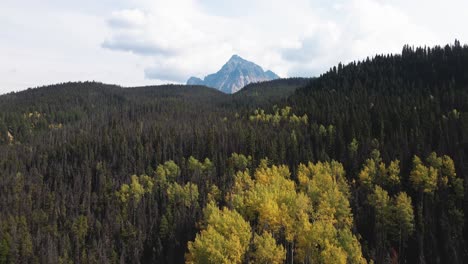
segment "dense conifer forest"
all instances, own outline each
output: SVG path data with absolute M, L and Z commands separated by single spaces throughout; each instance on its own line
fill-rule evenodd
M 207 87 L 175 85 L 126 88 L 94 82 L 66 83 L 32 89 L 0 96 L 0 263 L 348 263 L 466 263 L 468 259 L 468 185 L 468 47 L 457 42 L 443 47 L 404 47 L 401 54 L 381 55 L 345 65 L 340 64 L 314 79 L 291 78 L 250 85 L 232 96 Z

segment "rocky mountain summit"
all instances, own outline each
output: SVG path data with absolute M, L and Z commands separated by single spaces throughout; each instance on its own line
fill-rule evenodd
M 280 77 L 270 70 L 264 71 L 261 67 L 254 63 L 246 60 L 237 55 L 233 55 L 229 60 L 217 73 L 211 74 L 205 77 L 204 80 L 194 77 L 189 78 L 187 82 L 188 85 L 203 85 L 215 88 L 226 93 L 234 93 L 240 90 L 247 85 L 251 83 L 277 79 Z

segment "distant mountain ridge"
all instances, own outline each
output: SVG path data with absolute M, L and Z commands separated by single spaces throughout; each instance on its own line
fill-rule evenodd
M 225 93 L 234 93 L 240 90 L 247 85 L 251 83 L 278 79 L 280 76 L 269 70 L 265 71 L 258 65 L 252 62 L 246 60 L 237 55 L 233 55 L 229 60 L 218 72 L 209 75 L 204 78 L 204 80 L 196 77 L 188 78 L 187 85 L 203 85 L 215 88 Z

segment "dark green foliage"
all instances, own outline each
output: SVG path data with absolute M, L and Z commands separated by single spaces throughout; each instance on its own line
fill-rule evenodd
M 257 104 L 266 105 L 276 102 L 280 100 L 285 99 L 291 95 L 299 88 L 306 86 L 312 79 L 304 78 L 289 78 L 287 79 L 281 79 L 270 81 L 263 82 L 259 83 L 252 83 L 246 86 L 242 89 L 233 95 L 234 102 L 242 104 L 246 104 L 257 105 Z
M 426 48 L 404 47 L 401 55 L 381 55 L 362 61 L 336 67 L 316 79 L 288 79 L 250 85 L 234 95 L 228 95 L 207 87 L 174 85 L 125 88 L 92 82 L 59 84 L 0 96 L 0 262 L 80 263 L 152 263 L 183 263 L 188 241 L 194 240 L 202 214 L 201 210 L 214 196 L 220 208 L 227 205 L 226 197 L 234 182 L 234 171 L 256 168 L 266 156 L 272 164 L 287 164 L 295 181 L 299 163 L 336 160 L 344 165 L 350 186 L 350 204 L 356 224 L 354 228 L 361 240 L 363 253 L 366 258 L 390 259 L 394 257 L 402 263 L 466 263 L 468 195 L 466 185 L 468 180 L 468 47 L 456 42 L 453 46 Z M 378 159 L 379 172 L 375 180 L 389 196 L 389 205 L 382 216 L 376 213 L 368 198 L 375 190 L 359 184 L 359 173 L 368 158 Z M 438 180 L 426 193 L 415 187 L 410 177 L 415 155 L 419 156 L 424 167 L 432 167 Z M 252 122 L 249 118 L 257 108 L 272 114 L 288 106 L 296 117 L 307 116 L 307 122 Z M 137 192 L 138 202 L 123 203 L 116 194 L 126 184 L 130 190 L 144 184 L 143 192 Z M 415 220 L 414 229 L 410 217 L 409 202 L 413 205 Z M 384 218 L 398 211 L 406 213 L 400 218 Z M 450 163 L 444 155 L 453 158 L 453 171 Z M 380 235 L 375 237 L 374 230 L 383 230 Z

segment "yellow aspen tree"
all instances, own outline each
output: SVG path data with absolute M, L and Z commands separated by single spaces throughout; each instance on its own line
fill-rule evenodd
M 271 233 L 267 232 L 263 232 L 263 234 L 259 235 L 255 234 L 253 245 L 254 245 L 254 251 L 252 257 L 253 263 L 264 264 L 281 264 L 285 262 L 286 256 L 286 251 L 282 245 L 278 245 L 276 241 L 273 237 Z
M 195 240 L 188 243 L 188 248 L 189 252 L 186 256 L 186 263 L 212 263 L 229 264 L 242 263 L 245 255 L 248 249 L 251 236 L 251 228 L 248 222 L 245 221 L 239 213 L 225 208 L 221 210 L 213 203 L 209 203 L 204 211 L 205 227 L 199 234 L 197 234 Z

